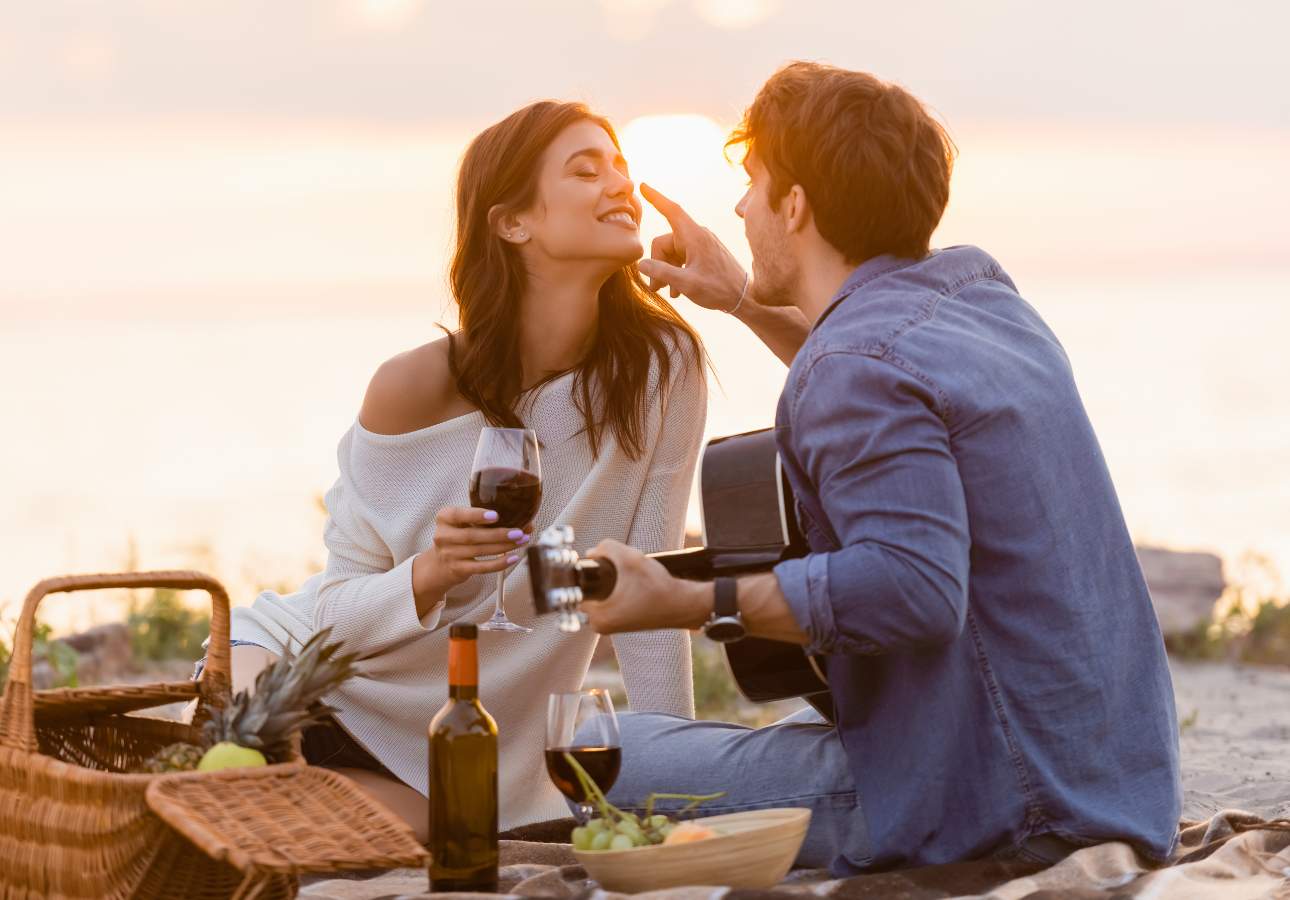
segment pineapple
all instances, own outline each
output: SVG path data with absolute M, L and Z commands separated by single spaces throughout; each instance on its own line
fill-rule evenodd
M 263 670 L 256 679 L 254 693 L 243 691 L 236 693 L 226 708 L 214 710 L 203 731 L 208 753 L 222 743 L 260 752 L 270 762 L 283 761 L 289 756 L 294 736 L 307 726 L 329 715 L 334 709 L 318 702 L 322 696 L 334 689 L 353 674 L 356 654 L 337 655 L 341 644 L 327 642 L 331 629 L 325 628 L 311 637 L 296 656 L 286 650 L 282 659 Z
M 169 745 L 156 752 L 136 768 L 135 772 L 144 773 L 161 774 L 173 772 L 194 770 L 203 757 L 204 749 L 188 742 L 177 742 Z

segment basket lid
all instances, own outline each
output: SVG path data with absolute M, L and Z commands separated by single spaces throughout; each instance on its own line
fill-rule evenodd
M 352 781 L 332 771 L 295 762 L 264 767 L 208 772 L 187 772 L 159 777 L 147 788 L 147 804 L 159 817 L 214 859 L 224 861 L 245 873 L 286 874 L 333 872 L 378 868 L 417 867 L 425 865 L 429 855 L 405 823 L 369 799 Z

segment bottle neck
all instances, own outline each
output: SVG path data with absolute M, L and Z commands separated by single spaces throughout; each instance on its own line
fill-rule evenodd
M 450 639 L 448 669 L 449 698 L 469 700 L 478 698 L 478 664 L 477 641 L 468 639 L 454 638 Z

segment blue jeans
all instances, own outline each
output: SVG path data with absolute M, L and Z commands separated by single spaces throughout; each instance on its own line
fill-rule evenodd
M 726 796 L 702 805 L 699 815 L 712 815 L 778 807 L 808 807 L 812 812 L 809 829 L 794 865 L 798 867 L 826 868 L 841 878 L 870 865 L 872 852 L 866 819 L 838 730 L 809 707 L 773 724 L 757 729 L 722 722 L 694 721 L 669 715 L 649 713 L 622 713 L 619 718 L 623 756 L 622 771 L 607 797 L 616 807 L 640 814 L 650 792 L 705 794 L 725 790 Z M 1051 866 L 1080 847 L 1047 833 L 987 854 L 993 858 Z M 685 801 L 667 801 L 654 804 L 659 812 L 675 811 L 685 805 Z
M 694 721 L 664 714 L 624 713 L 619 718 L 623 750 L 623 768 L 607 798 L 619 808 L 640 813 L 650 792 L 705 794 L 725 790 L 725 797 L 703 804 L 699 814 L 712 815 L 778 807 L 808 807 L 812 812 L 810 827 L 795 864 L 800 867 L 827 868 L 839 855 L 858 868 L 870 859 L 867 829 L 838 730 L 824 721 L 814 709 L 807 708 L 774 724 L 757 729 L 722 722 Z M 684 807 L 686 801 L 659 801 L 655 806 L 662 813 Z

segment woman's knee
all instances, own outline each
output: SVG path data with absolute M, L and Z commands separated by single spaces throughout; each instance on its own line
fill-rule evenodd
M 261 671 L 278 660 L 277 656 L 264 648 L 254 645 L 244 644 L 231 647 L 231 681 L 233 693 L 246 688 L 253 692 L 255 681 Z M 195 717 L 199 700 L 193 699 L 184 707 L 179 716 L 180 722 L 191 723 Z M 207 662 L 204 658 L 198 665 L 198 674 L 203 670 Z M 195 673 L 194 680 L 199 676 Z
M 254 691 L 255 680 L 263 670 L 278 661 L 278 656 L 259 646 L 245 644 L 231 647 L 231 673 L 232 689 L 235 693 L 242 690 Z

